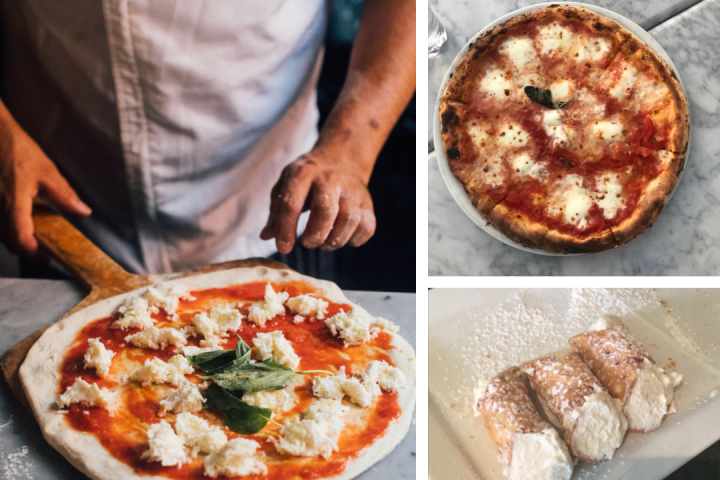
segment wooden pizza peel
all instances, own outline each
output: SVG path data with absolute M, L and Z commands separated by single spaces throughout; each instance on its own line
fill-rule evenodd
M 89 294 L 77 305 L 58 319 L 58 321 L 86 307 L 105 299 L 150 285 L 162 280 L 189 276 L 236 268 L 262 266 L 275 269 L 290 269 L 285 265 L 276 261 L 263 258 L 255 258 L 227 262 L 200 267 L 187 272 L 162 275 L 140 275 L 129 273 L 115 262 L 59 214 L 43 204 L 36 204 L 33 209 L 33 219 L 36 237 L 41 248 L 66 269 L 84 286 L 89 290 Z M 18 372 L 30 349 L 50 324 L 28 336 L 6 352 L 2 359 L 2 367 L 3 375 L 12 392 L 28 411 L 32 412 L 22 387 Z

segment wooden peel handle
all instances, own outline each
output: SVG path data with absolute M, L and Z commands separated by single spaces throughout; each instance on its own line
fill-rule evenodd
M 91 289 L 98 287 L 107 288 L 123 292 L 137 287 L 138 281 L 141 277 L 128 272 L 115 262 L 64 218 L 44 204 L 37 202 L 33 208 L 33 219 L 35 230 L 35 235 L 42 249 L 47 252 L 64 267 L 79 281 Z

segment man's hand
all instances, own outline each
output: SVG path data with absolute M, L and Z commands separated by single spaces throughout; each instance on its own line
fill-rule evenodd
M 313 150 L 299 158 L 285 168 L 279 180 L 272 191 L 270 216 L 266 225 L 261 234 L 263 241 L 275 238 L 278 252 L 288 254 L 294 246 L 299 216 L 303 211 L 310 210 L 309 221 L 300 242 L 307 248 L 319 247 L 324 250 L 334 250 L 345 245 L 358 246 L 368 241 L 374 233 L 376 224 L 371 197 L 367 189 L 367 181 L 363 175 L 334 158 L 328 158 L 328 154 Z
M 69 213 L 86 216 L 91 213 L 90 208 L 80 200 L 74 191 L 52 162 L 32 139 L 18 126 L 5 121 L 0 134 L 0 240 L 14 253 L 32 257 L 37 255 L 38 244 L 34 234 L 34 227 L 31 214 L 34 197 L 42 192 L 48 200 Z M 4 121 L 8 119 L 5 115 L 0 114 Z M 6 109 L 3 113 L 10 116 Z

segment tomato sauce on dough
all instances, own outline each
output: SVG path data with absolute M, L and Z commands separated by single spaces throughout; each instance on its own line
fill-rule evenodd
M 91 322 L 77 336 L 73 345 L 65 356 L 60 372 L 59 393 L 63 392 L 79 378 L 106 388 L 124 387 L 118 395 L 120 403 L 111 413 L 100 407 L 84 407 L 73 403 L 64 417 L 72 428 L 93 435 L 112 456 L 131 467 L 140 476 L 156 475 L 174 479 L 205 479 L 202 455 L 179 467 L 164 467 L 158 462 L 150 462 L 140 458 L 147 447 L 147 427 L 164 419 L 173 419 L 173 414 L 159 415 L 159 402 L 172 387 L 155 385 L 143 388 L 138 384 L 122 385 L 116 375 L 120 363 L 130 361 L 137 363 L 136 367 L 154 356 L 165 361 L 177 353 L 175 346 L 160 350 L 140 349 L 126 343 L 123 338 L 141 330 L 137 329 L 122 330 L 109 328 L 116 318 L 106 317 Z M 269 422 L 258 434 L 243 437 L 257 441 L 265 455 L 264 462 L 268 468 L 267 475 L 246 476 L 241 478 L 274 480 L 323 478 L 341 474 L 349 462 L 360 455 L 369 446 L 385 435 L 389 427 L 402 416 L 397 394 L 385 392 L 361 412 L 362 422 L 347 424 L 338 442 L 339 449 L 327 459 L 319 457 L 295 457 L 278 454 L 269 438 L 277 435 L 280 427 Z M 277 316 L 261 328 L 244 320 L 238 333 L 252 347 L 252 339 L 260 332 L 282 331 L 301 360 L 298 370 L 338 369 L 344 365 L 347 375 L 363 370 L 370 360 L 383 360 L 393 366 L 387 352 L 396 347 L 391 346 L 392 336 L 386 332 L 379 332 L 375 338 L 363 345 L 344 347 L 341 340 L 333 336 L 322 320 L 293 323 L 294 315 L 286 308 L 286 314 Z M 177 312 L 180 319 L 171 323 L 164 313 L 153 314 L 157 327 L 192 325 L 191 318 L 201 310 L 207 310 L 218 304 L 239 302 L 238 309 L 246 319 L 250 304 L 263 299 L 266 282 L 253 282 L 245 284 L 190 292 L 196 300 L 189 301 L 181 300 Z M 90 338 L 99 338 L 115 354 L 109 375 L 105 379 L 97 376 L 94 369 L 83 369 L 83 359 Z M 290 297 L 305 293 L 313 294 L 329 302 L 326 318 L 351 309 L 350 305 L 334 303 L 322 297 L 322 291 L 305 282 L 272 282 L 273 290 L 289 292 Z M 275 416 L 281 422 L 300 413 L 313 402 L 312 381 L 314 375 L 303 375 L 304 383 L 293 388 L 298 401 L 292 409 Z M 222 427 L 229 440 L 241 436 L 225 427 L 220 412 L 213 407 L 194 413 L 209 422 Z M 232 334 L 220 345 L 225 349 L 234 349 L 237 343 L 236 335 Z M 199 338 L 188 338 L 188 345 L 198 345 Z M 202 383 L 193 374 L 186 379 L 195 383 Z

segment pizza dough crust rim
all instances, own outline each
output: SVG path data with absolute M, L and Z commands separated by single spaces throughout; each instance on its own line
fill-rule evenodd
M 36 419 L 40 425 L 43 435 L 50 445 L 58 451 L 75 467 L 90 478 L 97 480 L 167 480 L 168 477 L 137 475 L 130 466 L 113 457 L 93 435 L 73 429 L 59 412 L 56 402 L 60 375 L 58 371 L 68 347 L 81 329 L 91 321 L 110 315 L 124 298 L 142 292 L 144 288 L 98 302 L 50 326 L 32 347 L 19 371 L 22 384 Z M 397 446 L 408 432 L 412 420 L 415 403 L 415 354 L 413 349 L 400 335 L 394 334 L 391 345 L 397 348 L 387 352 L 393 362 L 406 376 L 406 386 L 398 393 L 398 403 L 402 410 L 401 418 L 391 425 L 385 435 L 364 450 L 359 457 L 350 461 L 344 472 L 331 478 L 338 480 L 348 480 L 360 474 L 381 460 Z M 261 280 L 277 282 L 298 280 L 307 282 L 325 291 L 325 297 L 337 303 L 346 303 L 355 308 L 359 306 L 347 299 L 339 287 L 333 283 L 308 277 L 289 270 L 281 270 L 264 267 L 239 268 L 180 278 L 168 278 L 167 281 L 182 284 L 193 290 L 215 288 Z
M 631 31 L 616 21 L 583 7 L 551 5 L 515 17 L 490 29 L 475 40 L 451 74 L 441 97 L 439 108 L 441 136 L 450 171 L 463 187 L 473 205 L 489 223 L 509 239 L 527 248 L 538 249 L 551 253 L 562 254 L 595 253 L 622 246 L 652 226 L 676 186 L 683 168 L 689 140 L 690 124 L 689 104 L 685 93 L 675 72 L 664 59 Z M 511 29 L 530 21 L 543 20 L 547 15 L 556 13 L 588 23 L 596 22 L 603 27 L 596 30 L 608 29 L 613 34 L 628 37 L 624 40 L 648 56 L 650 63 L 671 93 L 674 118 L 674 128 L 668 140 L 669 148 L 675 155 L 670 167 L 650 183 L 644 191 L 633 214 L 618 225 L 583 239 L 548 228 L 516 212 L 512 214 L 505 208 L 501 200 L 497 203 L 481 192 L 471 191 L 468 187 L 468 180 L 456 175 L 452 160 L 461 156 L 459 144 L 459 125 L 462 119 L 455 109 L 455 105 L 464 105 L 464 86 L 474 64 L 485 51 Z M 619 54 L 622 49 L 622 43 L 615 53 Z
M 512 212 L 501 203 L 488 215 L 488 221 L 497 229 L 510 239 L 526 247 L 540 249 L 546 252 L 564 254 L 598 252 L 617 247 L 617 245 L 611 229 L 605 229 L 581 239 L 569 234 L 548 227 L 527 217 L 519 212 Z
M 636 237 L 641 233 L 652 226 L 672 193 L 684 167 L 684 154 L 670 153 L 673 157 L 667 169 L 652 181 L 642 193 L 638 201 L 638 205 L 632 214 L 616 226 L 612 227 L 613 234 L 619 246 L 623 245 Z

